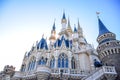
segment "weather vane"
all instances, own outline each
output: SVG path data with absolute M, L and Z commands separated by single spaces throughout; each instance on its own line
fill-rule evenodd
M 44 33 L 42 36 L 43 39 L 44 35 Z
M 98 19 L 99 17 L 100 12 L 96 12 Z

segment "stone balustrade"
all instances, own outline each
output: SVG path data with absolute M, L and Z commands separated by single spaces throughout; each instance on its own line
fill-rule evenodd
M 37 68 L 37 71 L 39 71 L 43 73 L 45 72 L 45 74 L 44 75 L 41 75 L 41 73 L 38 72 L 39 74 L 37 74 L 42 76 L 39 76 L 40 79 L 43 77 L 44 77 L 45 74 L 46 74 L 46 76 L 49 76 L 48 74 L 51 74 L 52 77 L 55 77 L 56 76 L 56 77 L 60 77 L 61 69 L 63 71 L 63 76 L 66 76 L 66 77 L 74 77 L 74 76 L 77 76 L 78 77 L 78 79 L 82 79 L 82 80 L 95 80 L 101 77 L 102 75 L 106 75 L 107 74 L 113 75 L 112 77 L 115 77 L 114 75 L 116 75 L 117 73 L 116 73 L 115 67 L 112 66 L 103 66 L 104 67 L 98 68 L 95 70 L 94 71 L 83 71 L 78 69 L 69 69 L 69 68 L 55 68 L 55 69 L 52 69 L 50 70 L 48 67 L 43 67 L 43 66 L 40 66 Z M 15 72 L 15 74 L 14 77 L 19 78 L 19 77 L 28 77 L 29 76 L 29 77 L 32 77 L 35 76 L 37 72 L 34 71 L 31 71 L 31 72 Z M 46 73 L 48 73 L 47 75 Z M 84 79 L 83 78 L 84 77 Z
M 37 70 L 36 71 L 40 72 L 44 72 L 51 73 L 51 69 L 47 66 L 45 65 L 38 65 Z
M 114 66 L 104 66 L 102 67 L 104 72 L 104 73 L 117 74 Z
M 54 74 L 60 74 L 61 73 L 60 70 L 63 70 L 63 74 L 67 74 L 70 75 L 74 74 L 78 74 L 82 76 L 85 76 L 91 72 L 87 71 L 82 71 L 78 69 L 74 69 L 64 68 L 57 68 L 55 69 L 51 69 L 51 73 Z
M 95 69 L 97 70 L 93 72 L 89 74 L 89 75 L 82 79 L 83 80 L 99 80 L 100 77 L 104 75 L 109 74 L 109 78 L 111 78 L 114 80 L 113 78 L 115 78 L 117 74 L 114 66 L 104 66 L 98 69 Z M 111 74 L 112 77 L 110 77 Z M 107 79 L 109 80 L 111 79 Z

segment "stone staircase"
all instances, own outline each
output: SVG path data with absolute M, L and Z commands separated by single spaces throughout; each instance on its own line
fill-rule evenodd
M 116 78 L 117 74 L 115 68 L 116 67 L 110 66 L 104 66 L 100 68 L 99 68 L 92 72 L 87 76 L 81 79 L 84 80 L 101 80 L 102 77 L 106 77 L 107 80 L 114 80 Z

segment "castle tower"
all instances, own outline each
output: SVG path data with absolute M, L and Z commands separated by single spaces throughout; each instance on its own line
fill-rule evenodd
M 76 41 L 78 40 L 78 31 L 76 27 L 76 25 L 74 25 L 74 31 L 73 36 L 73 40 Z
M 103 63 L 104 65 L 109 66 L 115 66 L 116 70 L 118 74 L 118 76 L 116 80 L 119 80 L 120 78 L 120 41 L 116 40 L 116 35 L 108 30 L 102 22 L 98 16 L 99 33 L 99 34 L 97 38 L 97 41 L 99 44 L 97 48 L 97 51 L 99 55 L 100 59 Z
M 79 40 L 78 40 L 80 45 L 85 45 L 87 42 L 84 36 L 83 35 L 83 31 L 80 25 L 79 20 L 78 21 L 78 29 L 77 27 L 78 32 L 78 36 Z
M 79 19 L 78 21 L 78 35 L 79 37 L 83 37 L 83 31 L 81 27 L 80 28 Z
M 15 67 L 7 65 L 4 67 L 4 70 L 2 74 L 3 78 L 2 76 L 2 80 L 11 80 L 11 79 L 13 76 L 15 72 Z
M 64 31 L 66 28 L 67 20 L 66 19 L 65 12 L 63 12 L 63 16 L 61 20 L 62 27 L 62 31 Z
M 49 39 L 51 43 L 55 43 L 54 42 L 56 39 L 56 30 L 54 29 L 56 29 L 55 25 L 55 21 L 54 23 L 51 31 L 51 35 Z
M 72 28 L 71 27 L 69 17 L 68 20 L 68 22 L 67 31 L 70 39 L 72 36 Z
M 92 45 L 88 43 L 84 36 L 83 37 L 83 32 L 78 19 L 78 24 L 76 25 L 78 26 L 74 25 L 74 30 L 72 30 L 69 18 L 68 19 L 68 24 L 65 15 L 65 13 L 63 13 L 63 16 L 61 21 L 62 25 L 62 28 L 60 32 L 59 31 L 59 36 L 57 40 L 56 37 L 56 26 L 54 21 L 51 31 L 50 35 L 51 34 L 49 38 L 50 44 L 47 44 L 47 39 L 44 38 L 44 34 L 42 37 L 39 42 L 38 40 L 35 45 L 33 45 L 31 49 L 25 53 L 21 67 L 20 71 L 15 71 L 15 68 L 12 66 L 8 66 L 10 65 L 5 66 L 3 71 L 0 72 L 0 80 L 115 80 L 117 74 L 116 71 L 117 69 L 118 75 L 120 75 L 120 67 L 119 69 L 120 63 L 119 64 L 120 58 L 119 59 L 120 53 L 120 41 L 116 40 L 115 34 L 111 32 L 107 29 L 99 18 L 98 17 L 99 27 L 99 35 L 97 39 L 97 40 L 99 44 L 97 48 L 97 53 L 93 46 Z M 101 66 L 103 65 L 99 62 L 98 53 L 101 60 L 105 65 Z M 120 80 L 120 77 L 118 76 L 116 80 Z M 67 22 L 67 27 L 66 25 Z M 109 66 L 104 66 L 107 65 Z
M 70 36 L 69 35 L 67 31 L 66 24 L 67 24 L 67 20 L 65 14 L 65 12 L 63 12 L 63 15 L 61 20 L 62 28 L 60 32 L 59 33 L 61 39 L 63 35 L 66 39 Z

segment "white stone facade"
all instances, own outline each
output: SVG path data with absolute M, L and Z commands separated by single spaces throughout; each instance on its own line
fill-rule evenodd
M 3 72 L 2 71 L 0 77 L 1 79 L 2 80 L 61 80 L 97 80 L 102 77 L 106 74 L 106 75 L 110 73 L 111 76 L 112 74 L 114 79 L 116 72 L 114 67 L 107 66 L 109 67 L 105 66 L 99 68 L 95 68 L 94 65 L 94 60 L 100 61 L 98 57 L 98 53 L 96 51 L 91 45 L 91 44 L 88 43 L 83 35 L 82 29 L 79 24 L 79 21 L 77 27 L 79 28 L 74 27 L 74 30 L 71 29 L 70 22 L 68 22 L 68 27 L 67 24 L 67 20 L 65 17 L 65 13 L 64 16 L 62 20 L 61 21 L 62 27 L 60 32 L 59 33 L 59 38 L 56 39 L 56 34 L 55 25 L 54 23 L 53 28 L 51 31 L 51 35 L 49 39 L 50 40 L 50 44 L 48 45 L 46 41 L 46 39 L 44 39 L 44 37 L 39 41 L 41 42 L 37 42 L 35 46 L 32 46 L 32 49 L 28 52 L 26 52 L 21 66 L 21 70 L 17 72 L 16 70 L 14 74 L 14 76 L 8 76 L 12 78 L 10 79 L 3 79 L 6 77 L 2 75 L 4 74 L 7 75 Z

